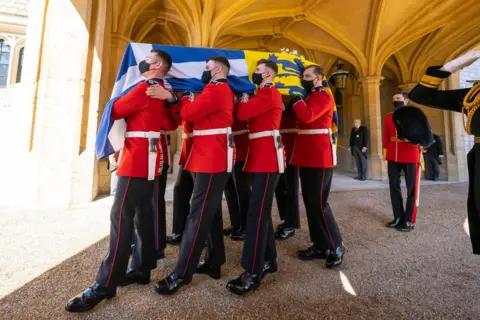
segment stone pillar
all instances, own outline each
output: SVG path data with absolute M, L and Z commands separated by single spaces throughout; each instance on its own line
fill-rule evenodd
M 370 132 L 369 164 L 369 178 L 376 180 L 383 180 L 387 178 L 386 162 L 383 159 L 383 143 L 382 138 L 383 134 L 382 125 L 380 99 L 380 84 L 384 77 L 378 76 L 369 76 L 361 79 L 361 83 L 363 92 L 365 124 L 368 128 Z
M 36 173 L 33 181 L 34 191 L 30 199 L 39 206 L 58 207 L 66 207 L 73 204 L 91 201 L 95 197 L 94 176 L 95 157 L 94 152 L 95 135 L 97 126 L 97 117 L 104 34 L 104 27 L 100 22 L 104 19 L 106 7 L 91 0 L 51 1 L 37 0 L 35 4 L 40 10 L 30 11 L 29 30 L 38 30 L 42 40 L 32 39 L 38 46 L 29 46 L 29 37 L 27 43 L 29 59 L 38 59 L 38 65 L 33 100 L 34 118 L 32 122 L 32 150 L 35 155 L 34 169 Z M 30 26 L 30 20 L 35 26 Z M 46 5 L 46 10 L 41 10 Z

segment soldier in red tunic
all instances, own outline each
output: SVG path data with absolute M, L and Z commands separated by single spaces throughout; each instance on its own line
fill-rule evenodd
M 276 63 L 266 60 L 259 60 L 256 70 L 252 77 L 252 82 L 260 87 L 253 98 L 249 100 L 246 94 L 236 105 L 236 115 L 239 120 L 248 120 L 249 126 L 249 147 L 244 170 L 251 173 L 252 185 L 252 192 L 247 217 L 246 235 L 241 264 L 245 271 L 239 277 L 228 282 L 227 287 L 233 293 L 241 295 L 258 288 L 264 275 L 268 273 L 277 272 L 275 239 L 271 216 L 273 198 L 279 175 L 284 172 L 284 152 L 279 131 L 282 111 L 282 96 L 272 83 L 278 71 Z
M 310 66 L 304 69 L 302 83 L 308 95 L 305 100 L 298 96 L 293 98 L 293 109 L 298 118 L 298 129 L 293 152 L 290 164 L 300 168 L 301 187 L 309 225 L 310 237 L 314 243 L 310 248 L 296 252 L 298 257 L 304 260 L 321 259 L 326 259 L 325 266 L 331 268 L 339 265 L 343 262 L 344 250 L 340 232 L 328 202 L 333 173 L 333 169 L 336 164 L 336 157 L 332 139 L 332 123 L 334 108 L 333 98 L 328 94 L 322 86 L 324 70 L 317 66 Z
M 295 235 L 295 229 L 300 228 L 299 205 L 299 167 L 288 164 L 284 173 L 280 175 L 275 194 L 280 217 L 283 222 L 277 226 L 277 230 L 275 236 L 277 240 L 285 240 Z M 292 155 L 297 129 L 297 117 L 295 113 L 291 108 L 287 108 L 282 115 L 280 130 L 282 137 L 282 142 L 285 149 L 287 163 L 289 163 Z
M 388 173 L 390 189 L 390 195 L 392 204 L 394 220 L 388 223 L 385 227 L 394 228 L 406 232 L 413 230 L 418 208 L 420 180 L 420 173 L 421 169 L 420 160 L 421 151 L 419 146 L 399 139 L 397 136 L 397 131 L 392 118 L 393 113 L 390 113 L 385 116 L 384 123 L 383 137 L 384 159 L 388 161 Z M 398 93 L 393 95 L 393 104 L 396 109 L 406 106 L 408 101 L 408 95 L 405 93 Z M 407 188 L 407 196 L 406 207 L 404 208 L 400 184 L 401 171 L 404 171 Z
M 117 173 L 118 177 L 117 189 L 111 211 L 111 225 L 109 250 L 100 267 L 95 284 L 67 303 L 66 310 L 72 312 L 81 312 L 89 310 L 105 299 L 113 298 L 116 294 L 117 286 L 134 282 L 145 284 L 150 283 L 150 271 L 156 267 L 157 259 L 155 248 L 154 229 L 151 216 L 154 185 L 158 183 L 158 177 L 162 172 L 162 156 L 159 140 L 161 127 L 169 128 L 171 124 L 171 114 L 166 105 L 166 100 L 175 101 L 176 97 L 166 89 L 162 99 L 157 99 L 147 96 L 146 91 L 153 85 L 163 85 L 161 80 L 171 67 L 172 62 L 171 58 L 167 53 L 153 49 L 147 59 L 139 64 L 140 73 L 149 80 L 141 82 L 114 103 L 111 113 L 111 120 L 127 119 L 126 127 L 125 142 Z M 134 226 L 139 237 L 136 241 L 135 251 L 133 255 L 129 275 L 126 274 Z
M 200 95 L 196 97 L 194 101 L 184 106 L 181 111 L 181 116 L 183 120 L 194 123 L 192 148 L 185 166 L 185 170 L 195 173 L 195 181 L 190 211 L 180 245 L 179 256 L 174 271 L 165 278 L 157 283 L 155 287 L 157 293 L 164 295 L 173 294 L 180 288 L 190 282 L 195 272 L 207 273 L 213 278 L 220 278 L 220 268 L 225 261 L 225 256 L 222 230 L 223 226 L 221 213 L 218 209 L 221 204 L 222 194 L 232 168 L 234 160 L 233 149 L 233 137 L 231 133 L 231 127 L 233 123 L 233 107 L 234 97 L 226 79 L 230 66 L 228 60 L 223 57 L 212 57 L 207 62 L 202 79 L 207 84 Z M 198 266 L 199 260 L 207 240 L 207 253 L 204 264 Z
M 250 187 L 249 174 L 243 171 L 248 150 L 248 131 L 248 122 L 235 119 L 232 129 L 236 151 L 235 163 L 232 174 L 227 183 L 225 190 L 225 196 L 230 216 L 231 226 L 225 229 L 224 230 L 224 235 L 229 236 L 233 240 L 240 241 L 244 240 L 245 236 L 246 219 L 251 191 Z
M 184 168 L 191 150 L 193 139 L 193 130 L 194 126 L 193 122 L 188 122 L 182 119 L 180 115 L 180 112 L 183 107 L 193 101 L 194 101 L 194 94 L 191 92 L 185 92 L 178 105 L 174 110 L 177 116 L 177 121 L 181 124 L 183 129 L 182 138 L 182 142 L 180 158 L 178 163 L 179 167 L 173 193 L 173 217 L 172 236 L 167 238 L 167 243 L 172 244 L 180 244 L 187 218 L 190 212 L 190 198 L 191 198 L 194 186 L 194 181 L 193 174 Z

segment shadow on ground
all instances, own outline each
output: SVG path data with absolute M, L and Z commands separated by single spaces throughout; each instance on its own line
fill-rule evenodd
M 302 211 L 302 229 L 295 237 L 284 242 L 277 242 L 279 257 L 279 272 L 267 276 L 259 290 L 248 297 L 235 297 L 225 289 L 226 282 L 240 273 L 241 243 L 226 240 L 227 259 L 222 278 L 216 281 L 204 276 L 195 276 L 193 283 L 172 297 L 161 297 L 154 292 L 153 285 L 145 286 L 135 285 L 120 289 L 116 298 L 102 304 L 89 313 L 78 315 L 69 314 L 63 310 L 67 300 L 84 289 L 93 282 L 99 263 L 105 254 L 108 243 L 106 238 L 67 260 L 0 300 L 0 318 L 7 319 L 240 319 L 478 319 L 480 308 L 478 301 L 480 294 L 480 257 L 472 255 L 469 240 L 463 227 L 466 216 L 466 185 L 434 185 L 423 188 L 419 214 L 415 231 L 409 234 L 383 228 L 382 224 L 391 219 L 388 190 L 364 191 L 331 194 L 330 202 L 342 231 L 347 251 L 344 266 L 337 270 L 326 270 L 321 261 L 302 262 L 295 259 L 295 251 L 308 245 L 307 221 Z M 158 281 L 173 268 L 177 251 L 177 247 L 168 247 L 166 259 L 161 260 L 153 276 L 153 281 Z M 274 219 L 278 223 L 278 215 L 275 208 Z M 224 208 L 224 219 L 228 215 Z

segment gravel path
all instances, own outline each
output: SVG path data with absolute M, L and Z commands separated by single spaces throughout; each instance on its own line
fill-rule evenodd
M 92 283 L 108 244 L 104 236 L 108 230 L 108 199 L 93 208 L 76 208 L 63 213 L 50 213 L 0 212 L 1 233 L 6 230 L 7 237 L 0 236 L 2 251 L 0 258 L 0 291 L 4 296 L 0 303 L 0 319 L 369 319 L 480 319 L 480 257 L 472 255 L 469 239 L 464 228 L 466 213 L 466 185 L 462 184 L 423 186 L 416 228 L 410 235 L 383 228 L 382 224 L 391 219 L 391 213 L 388 190 L 372 190 L 331 193 L 330 203 L 342 231 L 347 251 L 344 265 L 339 270 L 326 270 L 321 261 L 301 262 L 294 257 L 297 249 L 309 246 L 306 216 L 302 211 L 302 229 L 295 237 L 284 242 L 277 242 L 279 258 L 279 272 L 267 276 L 258 291 L 246 297 L 235 297 L 225 289 L 226 282 L 240 273 L 241 243 L 226 240 L 227 259 L 222 278 L 216 281 L 204 276 L 195 276 L 193 282 L 173 297 L 161 297 L 154 292 L 152 286 L 133 285 L 119 290 L 116 298 L 102 304 L 88 314 L 72 315 L 64 311 L 66 301 Z M 178 247 L 168 247 L 166 259 L 161 260 L 152 278 L 157 281 L 173 268 Z M 278 223 L 278 215 L 275 208 L 274 219 Z M 69 226 L 71 230 L 58 231 Z

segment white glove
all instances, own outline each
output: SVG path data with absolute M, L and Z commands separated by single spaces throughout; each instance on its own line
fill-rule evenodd
M 444 155 L 439 155 L 439 158 L 444 158 Z
M 249 97 L 248 93 L 243 93 L 241 99 L 242 102 L 245 103 L 249 101 Z
M 442 69 L 451 73 L 454 73 L 461 70 L 466 67 L 470 65 L 480 58 L 480 51 L 471 51 L 445 64 Z

